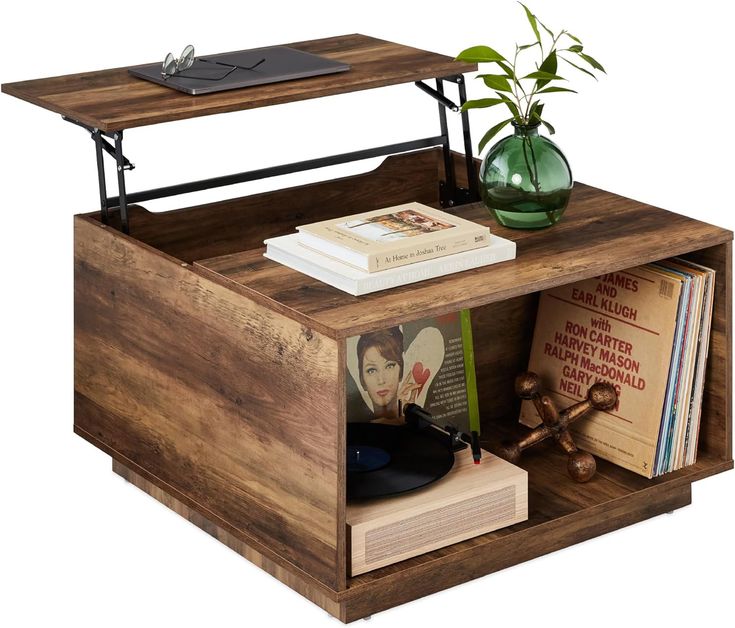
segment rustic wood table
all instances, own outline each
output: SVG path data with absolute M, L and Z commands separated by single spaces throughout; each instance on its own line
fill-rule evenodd
M 124 68 L 2 85 L 3 91 L 55 112 L 89 130 L 94 140 L 100 176 L 100 210 L 75 217 L 75 432 L 109 454 L 118 473 L 343 621 L 350 621 L 688 504 L 693 481 L 733 468 L 731 441 L 731 232 L 578 183 L 562 223 L 543 231 L 515 232 L 495 225 L 477 198 L 469 129 L 464 116 L 465 154 L 450 152 L 446 113 L 464 99 L 463 73 L 476 69 L 439 55 L 356 34 L 291 45 L 352 64 L 350 72 L 203 96 L 191 96 L 131 77 Z M 581 486 L 566 477 L 564 454 L 539 445 L 520 461 L 529 474 L 529 517 L 528 521 L 350 578 L 345 517 L 346 338 L 356 334 L 471 307 L 484 446 L 513 434 L 518 408 L 512 380 L 527 365 L 539 290 L 677 255 L 717 270 L 713 323 L 697 463 L 651 481 L 602 460 L 592 481 Z M 414 81 L 440 104 L 439 135 L 339 156 L 129 194 L 125 190 L 125 171 L 131 167 L 122 150 L 122 131 L 145 125 L 330 95 Z M 301 223 L 410 201 L 442 206 L 518 242 L 516 260 L 355 298 L 262 257 L 264 239 L 292 232 Z M 360 158 L 392 154 L 377 169 L 366 174 L 154 214 L 136 202 Z M 104 152 L 115 156 L 119 196 L 109 197 L 104 184 Z M 446 82 L 457 84 L 459 102 L 442 93 Z M 438 78 L 435 88 L 422 82 Z

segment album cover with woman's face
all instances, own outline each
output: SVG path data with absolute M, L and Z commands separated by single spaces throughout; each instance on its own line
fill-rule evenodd
M 347 421 L 375 422 L 398 424 L 405 422 L 398 409 L 403 405 L 414 402 L 431 413 L 438 426 L 452 425 L 462 432 L 479 431 L 479 421 L 469 309 L 435 318 L 428 318 L 349 338 L 347 342 Z

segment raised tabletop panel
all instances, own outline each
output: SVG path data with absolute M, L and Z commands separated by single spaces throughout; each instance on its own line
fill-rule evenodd
M 263 257 L 261 248 L 201 261 L 197 264 L 315 321 L 320 328 L 333 330 L 335 337 L 345 337 L 430 316 L 437 316 L 464 308 L 476 307 L 578 280 L 725 243 L 732 240 L 732 232 L 692 219 L 576 182 L 569 206 L 561 222 L 550 229 L 533 231 L 511 230 L 498 226 L 491 218 L 486 208 L 479 203 L 457 207 L 456 213 L 465 218 L 488 225 L 495 234 L 517 242 L 517 259 L 359 297 L 355 297 Z
M 1 91 L 107 132 L 220 113 L 250 109 L 272 105 L 470 72 L 477 69 L 477 65 L 457 62 L 450 57 L 358 34 L 354 34 L 283 45 L 350 64 L 351 70 L 340 73 L 194 96 L 131 76 L 127 67 L 4 84 Z

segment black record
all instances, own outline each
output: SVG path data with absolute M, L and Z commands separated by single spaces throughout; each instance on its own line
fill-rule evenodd
M 442 478 L 453 467 L 454 455 L 445 439 L 430 432 L 436 428 L 428 427 L 420 430 L 404 425 L 391 425 L 375 423 L 347 423 L 347 498 L 353 500 L 392 495 L 416 489 Z

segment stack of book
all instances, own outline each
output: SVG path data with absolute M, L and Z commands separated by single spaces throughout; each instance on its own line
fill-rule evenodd
M 574 424 L 575 440 L 579 447 L 649 478 L 695 463 L 714 296 L 714 270 L 681 259 L 674 258 L 590 279 L 546 291 L 541 295 L 528 369 L 540 375 L 551 396 L 563 407 L 584 398 L 589 387 L 597 381 L 612 382 L 618 393 L 618 404 L 610 411 L 593 411 L 588 418 Z M 519 421 L 534 428 L 540 422 L 530 402 L 523 402 Z
M 297 227 L 297 233 L 266 240 L 266 257 L 356 296 L 479 267 L 515 258 L 515 243 L 491 234 L 487 227 L 416 202 Z

